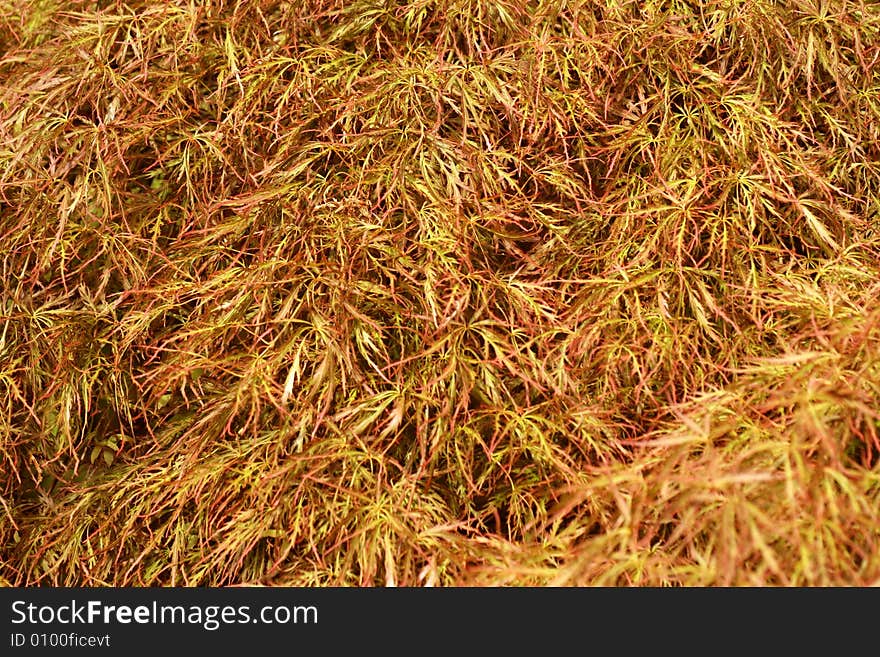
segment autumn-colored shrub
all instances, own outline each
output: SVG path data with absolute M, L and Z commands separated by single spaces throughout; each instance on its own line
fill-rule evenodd
M 260 0 L 0 1 L 0 584 L 117 586 L 218 585 L 864 585 L 880 580 L 880 4 L 851 0 Z

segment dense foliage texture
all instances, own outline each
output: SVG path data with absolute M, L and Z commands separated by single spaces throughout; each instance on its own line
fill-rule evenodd
M 0 583 L 8 585 L 862 585 L 880 578 L 880 4 L 855 0 L 468 0 L 138 1 L 0 0 Z

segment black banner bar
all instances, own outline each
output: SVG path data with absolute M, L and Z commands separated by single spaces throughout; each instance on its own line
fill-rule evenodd
M 511 650 L 516 653 L 560 654 L 574 646 L 579 653 L 606 653 L 597 647 L 617 644 L 625 654 L 674 645 L 676 653 L 709 637 L 710 645 L 723 637 L 724 646 L 765 648 L 776 639 L 780 646 L 791 647 L 789 630 L 799 626 L 810 633 L 810 645 L 815 647 L 823 629 L 848 630 L 829 636 L 838 649 L 858 642 L 858 629 L 874 605 L 856 590 L 738 589 L 657 589 L 441 588 L 437 589 L 319 588 L 70 588 L 0 588 L 1 655 L 42 654 L 86 650 L 104 654 L 176 653 L 186 646 L 235 654 L 265 648 L 283 648 L 283 654 L 294 654 L 308 647 L 332 654 L 350 650 L 408 655 L 431 647 L 443 651 Z M 822 610 L 822 624 L 809 625 L 799 611 Z

